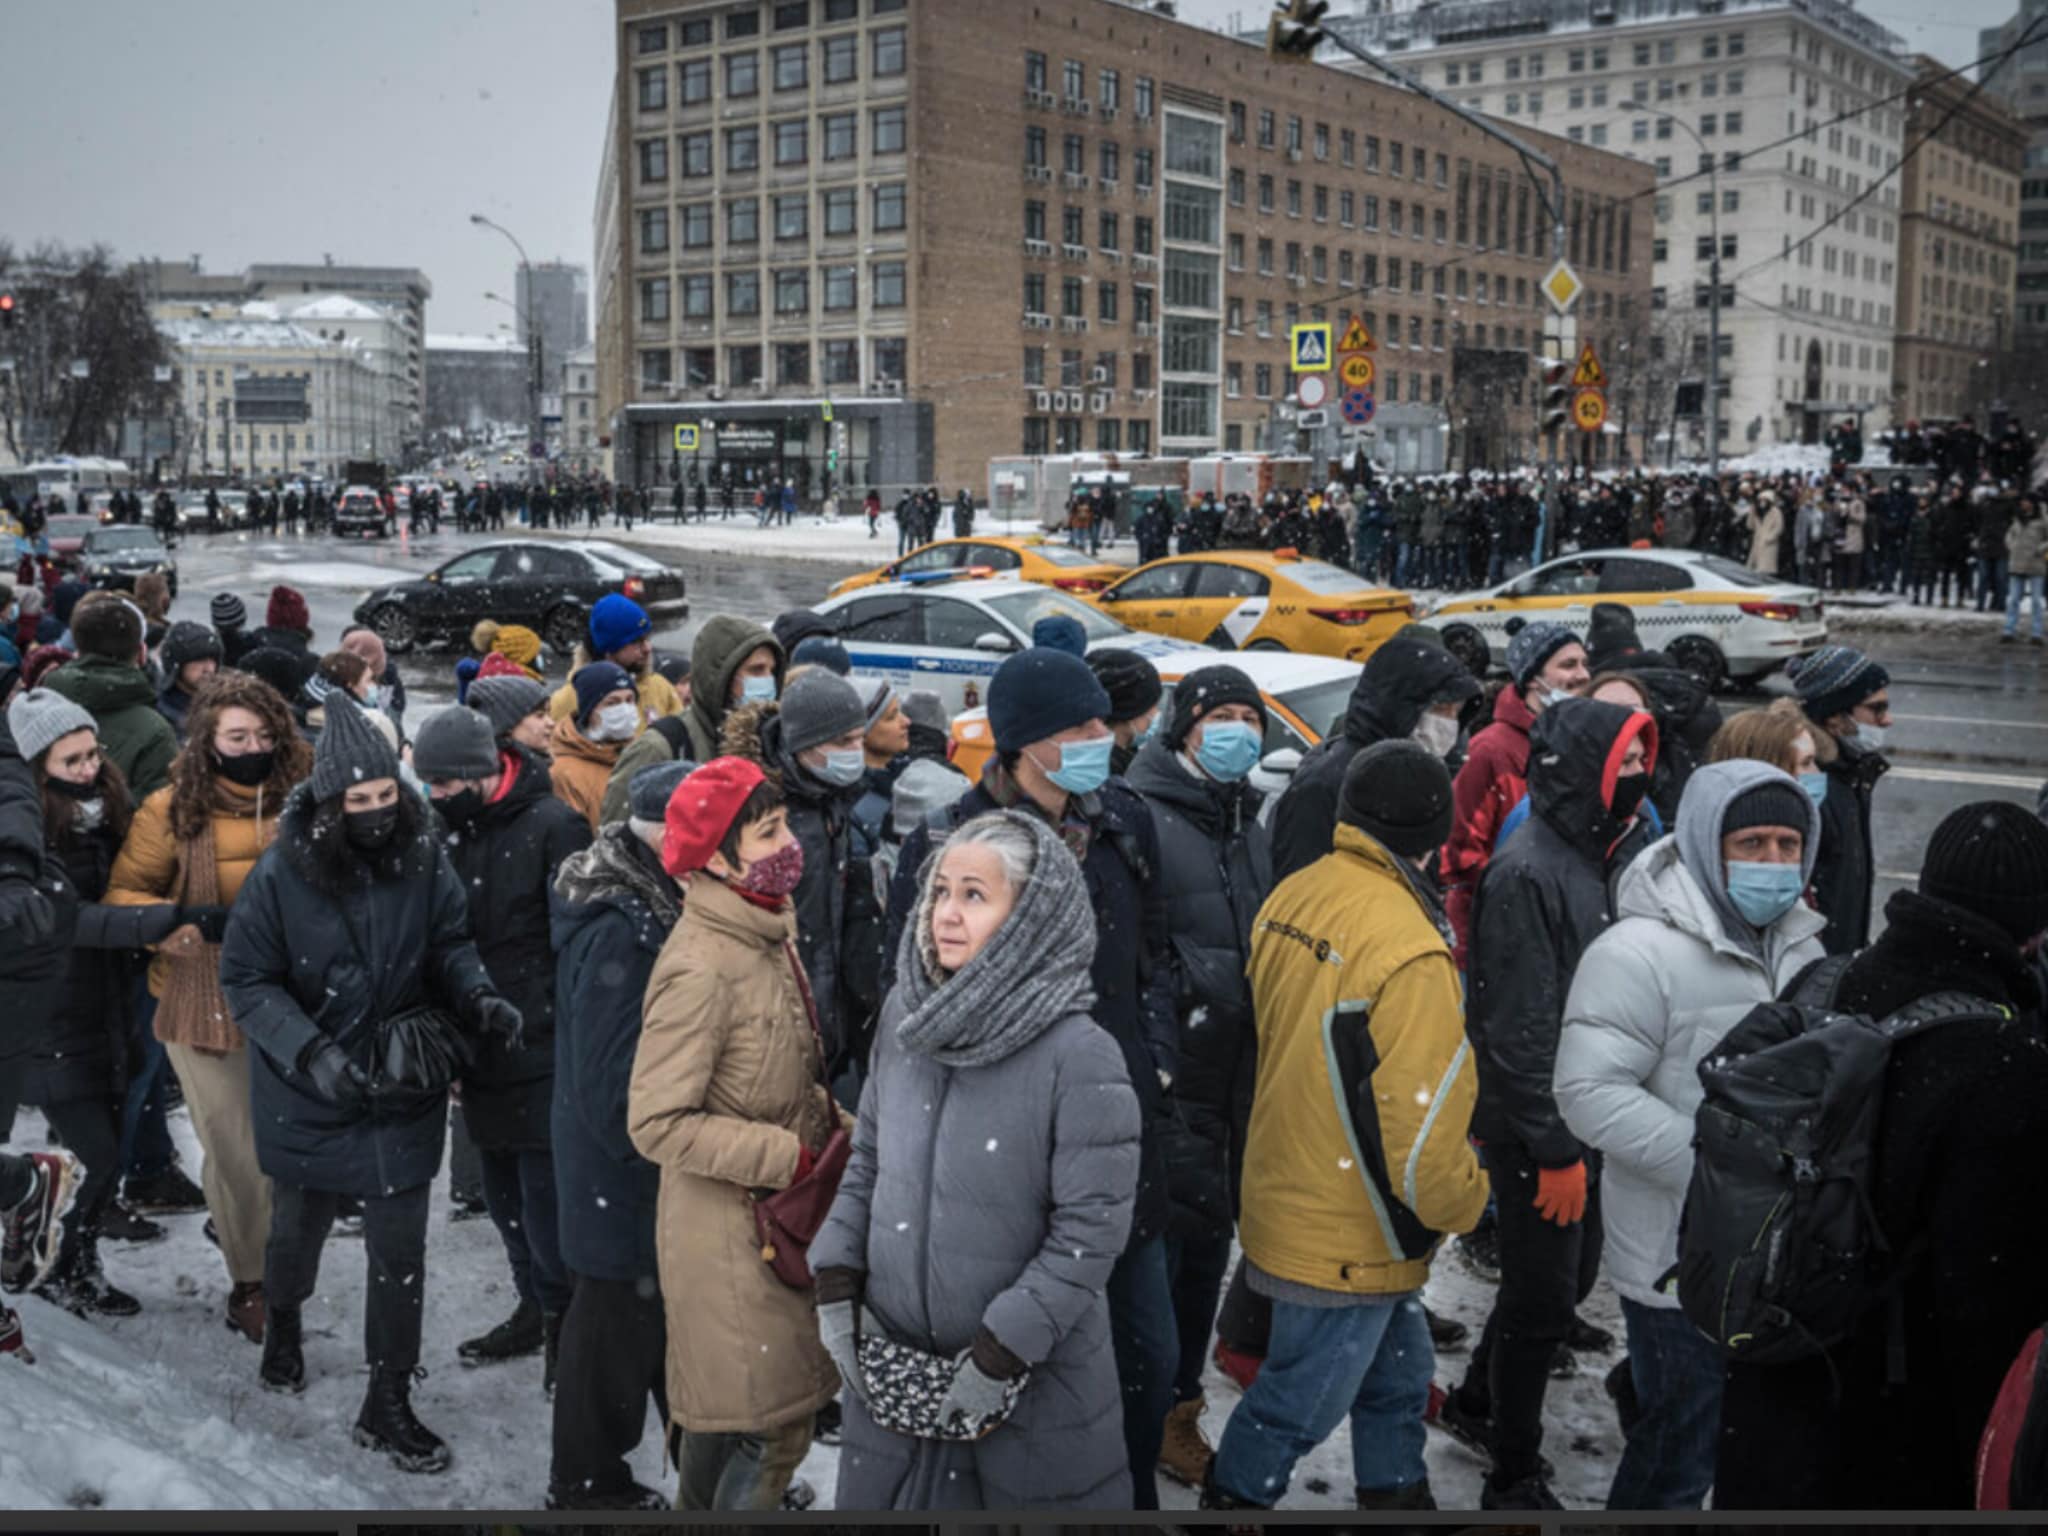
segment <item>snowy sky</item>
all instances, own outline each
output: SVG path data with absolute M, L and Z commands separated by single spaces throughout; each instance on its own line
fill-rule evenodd
M 22 246 L 43 238 L 112 244 L 122 255 L 201 256 L 210 271 L 236 270 L 254 261 L 341 261 L 421 267 L 433 282 L 429 329 L 488 333 L 511 312 L 482 298 L 487 289 L 510 297 L 516 256 L 504 238 L 467 222 L 478 211 L 511 228 L 534 258 L 590 263 L 592 207 L 611 77 L 610 0 L 122 0 L 20 0 L 5 11 L 9 120 L 23 128 L 0 158 L 0 234 Z M 1919 48 L 1954 64 L 1973 57 L 1977 30 L 2011 15 L 2015 0 L 1872 0 L 1864 8 Z M 1259 24 L 1268 8 L 1251 0 L 1182 0 L 1182 17 L 1202 25 Z

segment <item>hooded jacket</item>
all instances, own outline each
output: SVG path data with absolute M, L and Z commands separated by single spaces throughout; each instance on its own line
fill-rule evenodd
M 775 656 L 775 675 L 779 686 L 786 664 L 784 649 L 769 630 L 753 622 L 726 615 L 716 615 L 705 622 L 692 647 L 691 701 L 684 715 L 692 760 L 704 764 L 719 755 L 722 733 L 731 705 L 733 679 L 749 655 L 762 646 L 769 647 Z
M 1679 1219 L 1691 1173 L 1695 1112 L 1703 1096 L 1697 1066 L 1756 1004 L 1778 997 L 1802 969 L 1822 956 L 1818 938 L 1825 921 L 1800 901 L 1761 931 L 1745 920 L 1726 893 L 1720 845 L 1725 812 L 1736 797 L 1768 781 L 1792 782 L 1769 764 L 1740 759 L 1702 769 L 1683 800 L 1674 833 L 1653 844 L 1620 874 L 1616 898 L 1617 921 L 1587 947 L 1572 981 L 1556 1056 L 1553 1090 L 1566 1125 L 1579 1140 L 1602 1153 L 1604 1256 L 1608 1277 L 1620 1295 L 1648 1307 L 1677 1308 L 1677 1297 L 1657 1291 L 1657 1282 L 1676 1262 Z M 1810 878 L 1821 835 L 1819 809 L 1801 797 L 1808 811 L 1801 873 Z
M 1481 880 L 1474 912 L 1468 1003 L 1470 1032 L 1479 1064 L 1479 1097 L 1473 1132 L 1487 1142 L 1514 1140 L 1542 1167 L 1563 1168 L 1581 1160 L 1583 1149 L 1560 1115 L 1553 1095 L 1553 1067 L 1570 982 L 1582 953 L 1610 920 L 1607 861 L 1629 826 L 1609 808 L 1622 757 L 1638 733 L 1655 760 L 1656 728 L 1649 714 L 1589 699 L 1571 699 L 1546 709 L 1532 730 L 1529 791 L 1532 809 L 1528 825 L 1498 850 Z
M 1490 723 L 1471 738 L 1467 759 L 1454 778 L 1452 831 L 1441 856 L 1439 871 L 1445 890 L 1445 906 L 1455 934 L 1455 954 L 1461 970 L 1467 965 L 1472 907 L 1479 880 L 1491 858 L 1505 819 L 1526 794 L 1529 735 L 1537 717 L 1512 681 L 1495 696 Z
M 1340 731 L 1324 739 L 1305 756 L 1275 807 L 1273 823 L 1274 877 L 1278 882 L 1312 863 L 1330 850 L 1343 778 L 1354 755 L 1379 741 L 1408 738 L 1430 704 L 1476 698 L 1480 688 L 1462 662 L 1438 644 L 1396 636 L 1376 649 L 1358 678 Z
M 592 835 L 599 827 L 602 802 L 611 775 L 624 749 L 624 742 L 597 742 L 584 735 L 573 720 L 558 723 L 552 740 L 550 776 L 554 795 L 583 816 Z
M 0 709 L 0 881 L 43 882 L 62 873 L 53 866 L 46 871 L 44 820 L 41 799 L 30 765 L 23 759 Z M 18 932 L 0 930 L 0 979 L 7 981 L 9 1006 L 21 1008 L 32 1018 L 44 1011 L 62 979 L 65 954 L 60 944 L 28 944 Z M 20 1031 L 0 1030 L 0 1065 L 23 1055 L 28 1038 Z
M 178 750 L 177 736 L 170 722 L 157 710 L 157 691 L 148 673 L 137 666 L 97 656 L 83 656 L 52 671 L 43 684 L 79 705 L 94 717 L 103 754 L 120 769 L 137 803 L 168 782 L 170 765 Z

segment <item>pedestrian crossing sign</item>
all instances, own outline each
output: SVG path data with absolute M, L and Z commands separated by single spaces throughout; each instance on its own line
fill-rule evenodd
M 1592 343 L 1588 342 L 1582 348 L 1572 382 L 1575 389 L 1599 389 L 1605 387 L 1607 380 Z
M 694 424 L 677 424 L 674 431 L 674 444 L 676 452 L 696 452 L 699 448 L 699 427 Z
M 1290 330 L 1290 372 L 1323 372 L 1330 366 L 1332 351 L 1332 328 L 1327 322 L 1294 325 Z

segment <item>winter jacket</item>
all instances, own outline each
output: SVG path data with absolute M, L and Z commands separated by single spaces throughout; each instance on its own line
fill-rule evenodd
M 1201 776 L 1157 738 L 1141 749 L 1126 781 L 1152 811 L 1159 838 L 1172 967 L 1174 1008 L 1179 1027 L 1178 1069 L 1171 1085 L 1163 1140 L 1176 1234 L 1225 1241 L 1232 1231 L 1237 1180 L 1250 1110 L 1255 1034 L 1251 990 L 1246 975 L 1253 921 L 1272 888 L 1270 837 L 1257 815 L 1263 798 L 1246 784 L 1220 785 Z
M 785 1189 L 795 1178 L 801 1148 L 821 1150 L 840 1120 L 822 1078 L 824 1064 L 798 976 L 793 912 L 760 908 L 709 875 L 699 874 L 687 883 L 684 915 L 667 939 L 651 973 L 629 1086 L 627 1130 L 637 1150 L 660 1169 L 656 1241 L 668 1329 L 667 1395 L 673 1424 L 693 1433 L 763 1432 L 807 1417 L 838 1393 L 839 1377 L 818 1338 L 811 1291 L 785 1286 L 761 1255 L 748 1192 Z
M 1445 906 L 1455 934 L 1455 955 L 1461 971 L 1468 963 L 1472 906 L 1479 881 L 1498 841 L 1505 818 L 1525 796 L 1530 731 L 1536 718 L 1517 687 L 1511 683 L 1494 696 L 1491 723 L 1472 736 L 1466 760 L 1454 779 L 1452 832 L 1442 851 L 1438 874 L 1445 887 Z
M 1385 1295 L 1419 1291 L 1441 1233 L 1470 1231 L 1488 1202 L 1488 1182 L 1466 1137 L 1477 1089 L 1447 925 L 1420 879 L 1376 841 L 1349 823 L 1338 825 L 1331 853 L 1280 884 L 1257 916 L 1249 972 L 1258 1018 L 1257 1082 L 1245 1161 L 1241 1238 L 1247 1259 L 1272 1277 L 1328 1292 Z
M 1915 583 L 1930 581 L 1936 575 L 1939 563 L 1936 542 L 1937 526 L 1932 508 L 1925 510 L 1916 510 L 1906 528 L 1906 574 Z
M 2016 519 L 2006 531 L 2005 546 L 2009 575 L 2019 577 L 2040 577 L 2048 573 L 2048 519 L 2036 513 L 2032 518 Z
M 1609 922 L 1608 859 L 1626 826 L 1607 809 L 1607 795 L 1631 738 L 1641 732 L 1654 757 L 1655 726 L 1648 714 L 1597 701 L 1572 698 L 1545 710 L 1531 733 L 1530 822 L 1493 856 L 1480 883 L 1474 909 L 1468 999 L 1469 1029 L 1478 1061 L 1479 1095 L 1473 1130 L 1483 1141 L 1516 1141 L 1543 1167 L 1562 1168 L 1581 1160 L 1582 1147 L 1560 1116 L 1553 1094 L 1553 1066 L 1571 978 L 1586 947 Z
M 1409 737 L 1429 705 L 1475 698 L 1480 688 L 1462 662 L 1440 646 L 1416 639 L 1393 638 L 1376 650 L 1357 679 L 1341 728 L 1306 754 L 1275 807 L 1273 822 L 1274 876 L 1277 883 L 1328 853 L 1335 826 L 1342 782 L 1352 758 L 1370 744 Z
M 310 1046 L 323 1037 L 338 1044 L 367 1074 L 373 1068 L 378 1021 L 426 1004 L 457 1012 L 491 982 L 469 933 L 462 883 L 424 821 L 411 844 L 386 851 L 403 873 L 371 875 L 349 854 L 349 875 L 336 874 L 312 834 L 316 802 L 303 784 L 287 800 L 276 843 L 260 859 L 235 902 L 221 954 L 221 985 L 237 1024 L 258 1049 L 251 1053 L 252 1107 L 259 1166 L 273 1179 L 313 1189 L 369 1197 L 401 1192 L 431 1180 L 441 1165 L 447 1093 L 381 1097 L 365 1110 L 343 1110 L 319 1095 L 300 1065 Z
M 1837 738 L 1838 755 L 1822 767 L 1829 780 L 1829 790 L 1821 807 L 1822 833 L 1819 860 L 1812 875 L 1812 893 L 1817 908 L 1829 922 L 1822 942 L 1828 954 L 1852 953 L 1868 943 L 1875 871 L 1871 825 L 1871 803 L 1874 786 L 1890 767 L 1889 759 L 1852 738 Z
M 1785 527 L 1782 509 L 1773 501 L 1751 510 L 1747 518 L 1747 527 L 1751 537 L 1748 565 L 1752 570 L 1775 576 L 1780 570 L 1780 547 Z
M 642 1001 L 657 958 L 679 914 L 680 893 L 660 865 L 659 857 L 623 825 L 607 828 L 590 847 L 568 859 L 554 879 L 551 910 L 556 984 L 552 1135 L 562 1257 L 573 1273 L 603 1279 L 655 1282 L 658 1268 L 655 1234 L 660 1171 L 635 1148 L 627 1129 L 630 1082 L 642 1025 Z
M 552 743 L 551 783 L 555 796 L 584 817 L 591 834 L 598 829 L 603 798 L 611 775 L 623 750 L 620 742 L 596 742 L 583 735 L 571 720 L 557 723 Z
M 1760 934 L 1736 912 L 1722 887 L 1721 824 L 1736 795 L 1783 776 L 1765 763 L 1741 761 L 1719 767 L 1685 799 L 1676 833 L 1656 843 L 1620 873 L 1616 897 L 1617 921 L 1588 945 L 1573 978 L 1556 1055 L 1554 1090 L 1559 1111 L 1575 1137 L 1604 1155 L 1600 1174 L 1606 1274 L 1620 1295 L 1647 1307 L 1676 1308 L 1678 1299 L 1656 1285 L 1676 1262 L 1679 1219 L 1691 1174 L 1694 1116 L 1703 1094 L 1696 1067 L 1755 1005 L 1778 996 L 1799 972 L 1823 954 L 1817 939 L 1825 921 L 1800 901 Z M 1809 804 L 1804 863 L 1809 876 L 1819 839 L 1819 811 Z
M 681 697 L 667 679 L 650 667 L 635 676 L 635 691 L 645 719 L 681 714 L 683 709 Z M 558 728 L 572 719 L 576 711 L 576 693 L 573 684 L 566 682 L 550 696 L 549 711 Z M 570 673 L 571 677 L 591 660 L 587 647 L 580 644 L 574 651 Z
M 158 711 L 171 725 L 176 740 L 181 747 L 186 737 L 186 720 L 192 701 L 189 695 L 173 684 L 158 691 L 156 705 Z
M 1973 1463 L 1990 1405 L 2023 1339 L 2043 1321 L 2042 1275 L 2048 1272 L 2048 1237 L 2039 1218 L 2048 1201 L 2048 1044 L 2037 977 L 2006 934 L 1973 913 L 1913 891 L 1898 891 L 1887 902 L 1885 932 L 1850 964 L 1835 998 L 1838 1008 L 1880 1018 L 1935 992 L 1961 991 L 2011 1011 L 2007 1023 L 1943 1025 L 1897 1045 L 1887 1070 L 1872 1171 L 1872 1199 L 1878 1227 L 1920 1243 L 1903 1285 L 1903 1385 L 1888 1380 L 1889 1318 L 1881 1305 L 1828 1357 L 1772 1366 L 1730 1365 L 1726 1377 L 1715 1498 L 1716 1509 L 1967 1509 L 1973 1506 Z
M 1096 1509 L 1128 1507 L 1130 1497 L 1120 1395 L 1104 1287 L 1129 1233 L 1139 1166 L 1140 1118 L 1121 1053 L 1086 1014 L 1070 1014 L 998 1062 L 957 1069 L 904 1049 L 895 1037 L 905 1009 L 900 989 L 886 1005 L 850 1162 L 828 1220 L 809 1250 L 814 1269 L 848 1268 L 865 1274 L 862 1304 L 890 1337 L 939 1354 L 958 1355 L 984 1326 L 1032 1371 L 1014 1412 L 995 1432 L 968 1447 L 910 1439 L 875 1427 L 859 1397 L 848 1393 L 837 1505 L 845 1510 L 948 1506 L 942 1463 L 960 1457 L 985 1509 L 1060 1506 Z
M 85 655 L 50 672 L 43 684 L 80 705 L 95 718 L 103 755 L 119 768 L 137 801 L 168 783 L 170 765 L 178 750 L 177 736 L 169 722 L 157 710 L 157 695 L 148 673 L 131 664 Z
M 600 804 L 599 827 L 606 827 L 627 820 L 630 814 L 630 787 L 633 776 L 644 768 L 673 761 L 675 756 L 667 737 L 662 731 L 649 728 L 641 732 L 620 753 L 609 774 Z
M 590 832 L 580 817 L 552 793 L 546 765 L 537 757 L 515 747 L 501 750 L 501 766 L 510 779 L 468 826 L 442 828 L 441 845 L 465 892 L 470 931 L 495 990 L 522 1012 L 522 1041 L 516 1048 L 494 1037 L 478 1041 L 476 1059 L 462 1073 L 464 1124 L 478 1148 L 493 1151 L 530 1151 L 548 1148 L 556 1015 L 555 957 L 550 942 L 549 889 L 564 859 L 590 845 Z
M 2001 494 L 1983 497 L 1975 509 L 1975 552 L 1982 561 L 1994 562 L 2004 557 L 2007 546 L 2006 534 L 2016 512 L 2014 499 Z
M 62 871 L 46 863 L 43 807 L 31 766 L 20 755 L 4 714 L 0 710 L 0 882 L 28 881 L 44 888 L 46 901 L 51 899 L 50 884 L 64 878 Z M 46 1012 L 61 982 L 66 962 L 61 927 L 52 942 L 30 945 L 18 931 L 0 930 L 0 981 L 5 981 L 8 1006 L 23 1018 L 39 1017 Z M 28 1031 L 0 1028 L 0 1069 L 24 1056 L 32 1044 Z
M 706 621 L 692 646 L 691 701 L 684 715 L 692 759 L 701 764 L 719 756 L 721 735 L 731 704 L 733 679 L 748 657 L 763 645 L 771 649 L 776 659 L 776 677 L 779 685 L 786 662 L 783 649 L 769 630 L 755 623 L 726 615 L 717 615 Z

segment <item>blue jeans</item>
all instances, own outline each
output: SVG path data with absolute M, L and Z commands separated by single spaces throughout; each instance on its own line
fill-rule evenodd
M 1132 1477 L 1134 1509 L 1157 1510 L 1156 1467 L 1163 1440 L 1165 1418 L 1173 1406 L 1178 1344 L 1165 1238 L 1157 1237 L 1130 1245 L 1112 1270 L 1105 1292 L 1110 1314 L 1113 1349 L 1122 1396 L 1124 1434 Z
M 2033 637 L 2038 640 L 2044 636 L 2044 577 L 2040 575 L 2023 576 L 2014 574 L 2009 577 L 2004 633 L 2009 636 L 2017 633 L 2023 603 L 2030 597 L 2033 617 Z
M 1629 1363 L 1640 1414 L 1629 1433 L 1610 1493 L 1609 1510 L 1700 1509 L 1714 1480 L 1723 1373 L 1721 1352 L 1676 1308 L 1655 1308 L 1623 1297 Z
M 1296 1463 L 1322 1443 L 1348 1415 L 1350 1421 L 1355 1485 L 1363 1492 L 1383 1492 L 1416 1484 L 1426 1479 L 1424 1415 L 1434 1368 L 1434 1351 L 1418 1295 L 1410 1294 L 1359 1305 L 1324 1308 L 1275 1301 L 1269 1350 L 1258 1377 L 1229 1418 L 1212 1473 L 1218 1490 L 1246 1503 L 1271 1508 L 1285 1494 Z
M 137 1001 L 129 1046 L 131 1061 L 129 1077 L 122 1110 L 120 1164 L 126 1176 L 147 1180 L 175 1166 L 176 1152 L 168 1130 L 164 1085 L 170 1069 L 166 1052 L 152 1031 L 158 1001 L 147 991 L 146 978 L 137 982 Z

